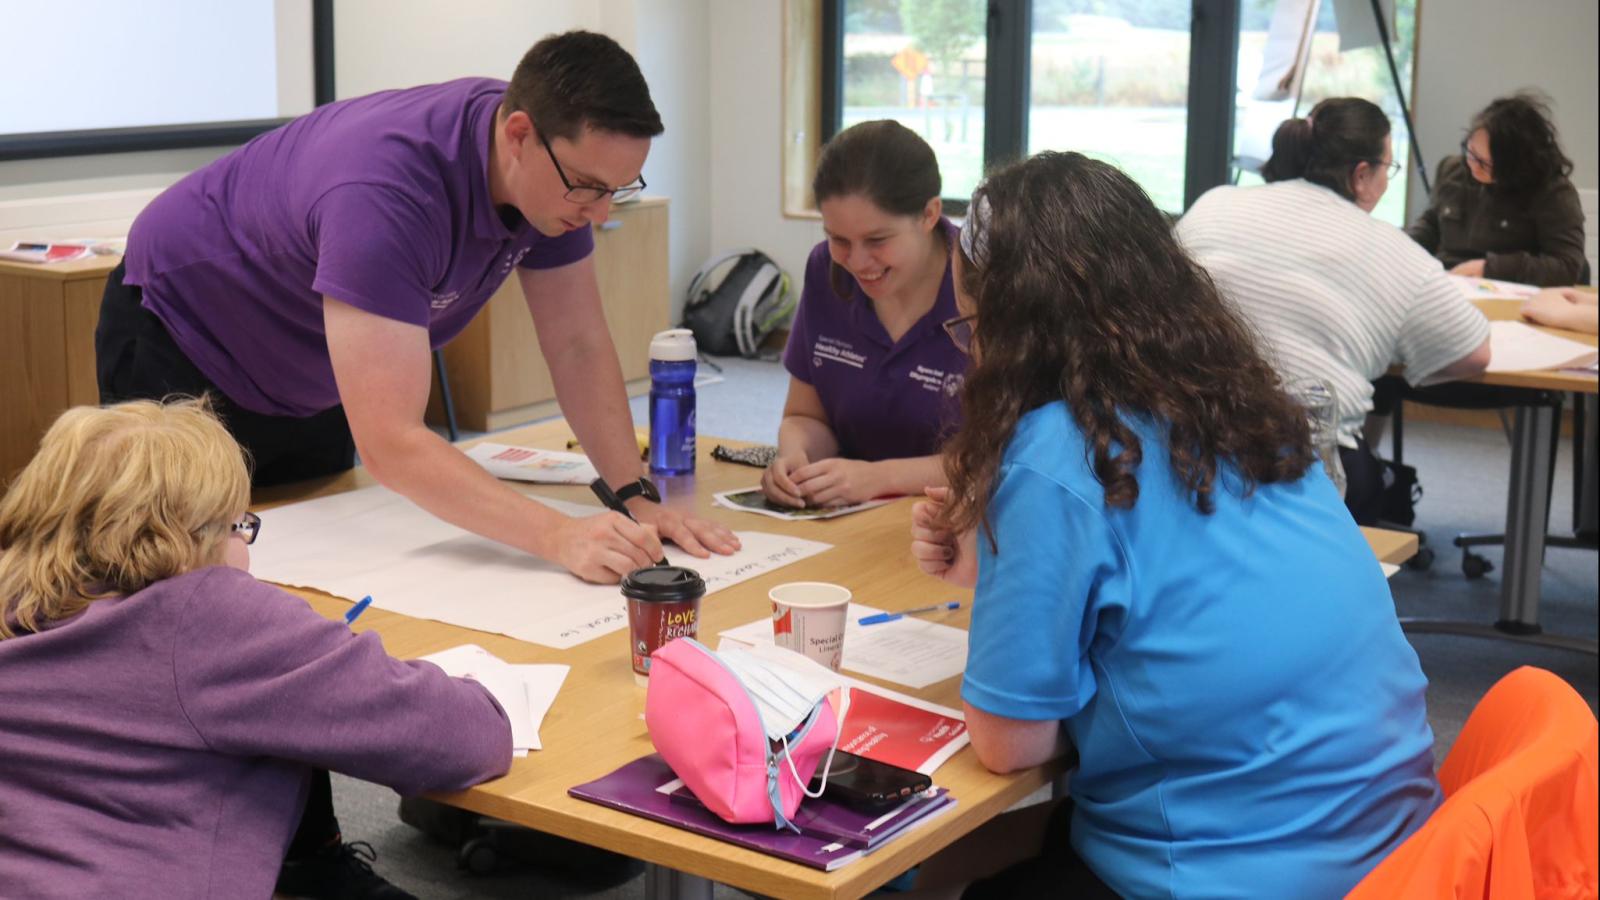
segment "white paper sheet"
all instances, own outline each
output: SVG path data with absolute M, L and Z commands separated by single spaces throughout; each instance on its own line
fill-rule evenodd
M 510 665 L 478 645 L 462 645 L 420 658 L 438 666 L 451 676 L 472 679 L 487 688 L 506 713 L 512 729 L 513 754 L 524 757 L 528 750 L 542 750 L 539 729 L 571 667 L 558 664 Z
M 414 617 L 435 620 L 563 649 L 626 627 L 625 604 L 616 586 L 587 584 L 556 565 L 467 532 L 434 517 L 395 492 L 382 487 L 372 487 L 263 511 L 264 538 L 252 547 L 252 573 L 260 579 L 293 586 L 312 587 L 342 597 L 374 596 L 374 606 Z M 709 594 L 829 549 L 829 544 L 762 532 L 737 532 L 743 546 L 736 554 L 701 560 L 669 545 L 667 561 L 695 569 L 706 581 Z M 540 502 L 570 515 L 598 515 L 600 508 L 540 498 Z
M 1490 325 L 1491 356 L 1487 372 L 1508 372 L 1537 371 L 1588 366 L 1596 360 L 1597 348 L 1540 331 L 1521 322 L 1507 321 L 1492 321 Z
M 1540 290 L 1537 286 L 1507 281 L 1450 274 L 1448 276 L 1455 284 L 1462 295 L 1468 299 L 1525 299 L 1534 296 Z
M 587 485 L 600 476 L 584 454 L 528 448 L 489 442 L 473 445 L 465 454 L 499 479 L 534 483 Z
M 842 666 L 846 670 L 915 688 L 922 688 L 958 675 L 965 669 L 967 652 L 967 631 L 911 616 L 886 623 L 864 626 L 857 623 L 861 617 L 873 615 L 884 611 L 851 602 L 848 612 Z M 749 645 L 774 643 L 771 619 L 761 619 L 720 633 L 720 637 Z
M 1380 567 L 1386 579 L 1391 577 L 1400 571 L 1401 566 L 1394 564 L 1380 561 Z

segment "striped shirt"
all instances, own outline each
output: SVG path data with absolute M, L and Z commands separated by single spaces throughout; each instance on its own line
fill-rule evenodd
M 1354 448 L 1372 404 L 1372 381 L 1394 364 L 1405 366 L 1404 378 L 1416 385 L 1477 349 L 1489 335 L 1488 322 L 1445 274 L 1439 262 L 1397 228 L 1376 219 L 1329 189 L 1298 179 L 1254 187 L 1218 187 L 1204 194 L 1178 223 L 1177 235 L 1191 256 L 1205 268 L 1261 339 L 1262 346 L 1286 384 L 1317 377 L 1332 385 L 1339 410 L 1339 443 Z

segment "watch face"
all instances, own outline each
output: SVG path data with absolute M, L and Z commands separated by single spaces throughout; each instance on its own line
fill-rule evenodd
M 649 501 L 659 503 L 660 501 L 660 494 L 655 484 L 647 478 L 641 477 L 638 483 L 640 487 L 642 496 Z

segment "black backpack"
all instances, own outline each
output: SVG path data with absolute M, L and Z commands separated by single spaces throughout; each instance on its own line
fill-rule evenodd
M 687 292 L 682 326 L 693 331 L 699 351 L 709 355 L 755 357 L 767 336 L 788 322 L 798 301 L 791 294 L 789 277 L 769 256 L 752 248 L 742 248 L 716 256 L 705 264 L 693 278 Z M 713 277 L 731 261 L 726 274 L 712 286 Z

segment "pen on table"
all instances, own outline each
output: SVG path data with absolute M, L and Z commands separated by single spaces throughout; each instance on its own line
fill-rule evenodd
M 344 615 L 344 620 L 348 626 L 353 623 L 372 603 L 372 597 L 368 594 L 351 607 Z
M 590 483 L 591 490 L 605 507 L 621 514 L 637 524 L 637 520 L 625 504 L 608 485 L 603 478 L 597 478 Z M 670 565 L 668 561 L 664 556 L 655 564 L 662 566 Z
M 929 612 L 960 609 L 961 601 L 949 601 L 949 602 L 906 610 L 899 612 L 887 612 L 866 616 L 858 619 L 858 625 L 869 625 L 885 623 L 897 620 L 909 615 L 915 615 Z

